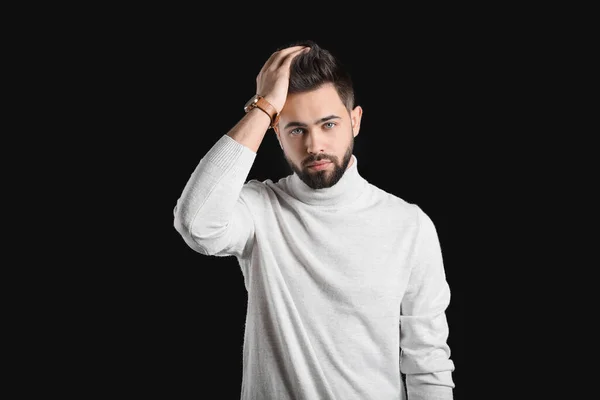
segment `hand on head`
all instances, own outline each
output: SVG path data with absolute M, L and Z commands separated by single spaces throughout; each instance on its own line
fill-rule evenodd
M 263 66 L 256 79 L 257 83 L 257 93 L 261 95 L 280 113 L 286 101 L 289 83 L 290 71 L 291 62 L 295 57 L 303 52 L 310 50 L 310 48 L 305 46 L 293 46 L 274 52 L 268 59 Z

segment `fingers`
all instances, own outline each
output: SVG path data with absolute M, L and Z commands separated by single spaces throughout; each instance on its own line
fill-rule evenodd
M 297 56 L 307 51 L 311 48 L 305 47 L 293 52 L 292 52 L 285 56 L 285 57 L 282 61 L 280 67 L 287 71 L 289 70 L 292 60 Z
M 295 55 L 306 48 L 306 46 L 293 46 L 274 52 L 265 63 L 262 69 L 263 70 L 271 69 L 275 69 L 279 68 L 282 64 L 282 60 L 286 59 L 287 56 L 291 55 Z

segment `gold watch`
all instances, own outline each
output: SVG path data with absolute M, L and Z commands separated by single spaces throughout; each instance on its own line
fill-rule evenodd
M 247 113 L 254 108 L 259 108 L 264 112 L 270 117 L 271 121 L 269 128 L 273 128 L 278 122 L 279 118 L 279 114 L 275 108 L 266 100 L 265 100 L 263 96 L 256 94 L 246 103 L 243 110 Z

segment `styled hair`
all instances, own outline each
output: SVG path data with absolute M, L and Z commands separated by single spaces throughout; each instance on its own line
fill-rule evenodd
M 350 112 L 354 107 L 355 99 L 352 79 L 349 73 L 343 67 L 340 61 L 327 50 L 322 48 L 314 42 L 310 40 L 303 41 L 297 41 L 292 44 L 284 46 L 278 49 L 299 45 L 309 46 L 310 50 L 295 57 L 290 68 L 289 93 L 299 93 L 311 91 L 317 89 L 323 85 L 328 83 L 332 83 L 336 90 L 342 102 Z

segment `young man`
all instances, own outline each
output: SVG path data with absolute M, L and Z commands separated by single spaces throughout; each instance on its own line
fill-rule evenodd
M 307 45 L 291 46 L 272 53 L 257 77 L 257 94 L 246 103 L 246 113 L 232 129 L 221 137 L 198 163 L 174 209 L 174 225 L 189 246 L 204 256 L 235 256 L 239 261 L 248 295 L 243 358 L 242 400 L 399 400 L 453 399 L 453 365 L 447 340 L 449 332 L 445 313 L 450 299 L 438 237 L 432 220 L 419 208 L 369 183 L 359 174 L 357 157 L 353 155 L 354 138 L 359 134 L 362 109 L 354 104 L 352 80 L 328 51 L 309 41 Z M 276 182 L 246 179 L 268 128 L 273 128 L 292 173 Z

